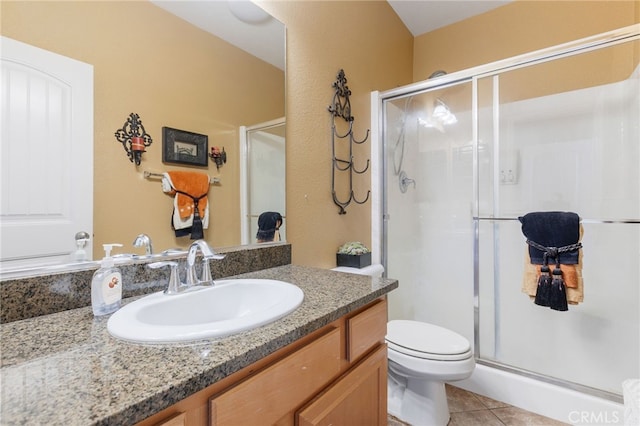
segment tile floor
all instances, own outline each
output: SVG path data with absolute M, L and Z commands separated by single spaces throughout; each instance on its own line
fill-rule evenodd
M 447 426 L 555 426 L 566 425 L 564 423 L 529 412 L 524 410 L 450 385 L 446 385 L 447 396 L 451 418 Z M 406 426 L 406 424 L 389 415 L 388 426 Z M 417 426 L 432 426 L 430 425 L 413 425 Z

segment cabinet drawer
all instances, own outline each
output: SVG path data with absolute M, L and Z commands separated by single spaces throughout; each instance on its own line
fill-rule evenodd
M 347 348 L 347 358 L 350 363 L 357 359 L 379 343 L 384 342 L 387 328 L 387 304 L 386 299 L 382 299 L 369 308 L 352 317 L 347 319 L 347 337 L 348 341 Z
M 306 346 L 242 382 L 238 385 L 210 400 L 210 413 L 211 425 L 246 425 L 273 424 L 296 407 L 300 405 L 324 388 L 326 384 L 340 373 L 341 363 L 341 334 L 339 328 L 333 328 L 324 335 Z

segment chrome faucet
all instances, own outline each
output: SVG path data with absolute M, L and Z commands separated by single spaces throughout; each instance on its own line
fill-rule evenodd
M 153 253 L 153 249 L 151 240 L 149 236 L 143 233 L 143 234 L 138 235 L 133 242 L 133 246 L 136 247 L 140 247 L 144 246 L 145 248 L 145 254 L 148 255 L 152 255 Z
M 186 269 L 186 287 L 191 287 L 197 285 L 213 285 L 213 282 L 209 265 L 209 260 L 214 259 L 222 259 L 226 256 L 218 254 L 203 240 L 197 240 L 192 243 L 188 250 Z M 198 279 L 195 266 L 195 262 L 198 249 L 202 252 L 203 259 L 202 262 L 202 275 L 201 279 Z
M 178 294 L 195 286 L 201 285 L 210 286 L 214 285 L 209 265 L 209 260 L 214 259 L 222 259 L 226 256 L 217 253 L 203 240 L 197 240 L 191 244 L 188 250 L 186 262 L 186 282 L 181 284 L 178 272 L 178 263 L 174 261 L 162 261 L 149 264 L 148 267 L 154 269 L 170 266 L 171 270 L 169 281 L 167 288 L 164 292 L 167 295 L 171 295 Z M 202 251 L 202 278 L 198 279 L 195 266 L 195 263 L 198 250 Z

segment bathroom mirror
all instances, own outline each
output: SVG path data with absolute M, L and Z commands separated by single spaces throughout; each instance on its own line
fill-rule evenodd
M 215 197 L 215 228 L 204 235 L 213 247 L 240 246 L 240 229 L 239 128 L 284 116 L 284 81 L 285 27 L 270 16 L 259 17 L 257 22 L 243 23 L 236 19 L 225 1 L 64 2 L 15 2 L 0 3 L 1 35 L 93 65 L 94 71 L 94 122 L 93 195 L 94 199 L 93 260 L 102 258 L 101 244 L 117 242 L 124 244 L 122 252 L 142 254 L 144 250 L 131 246 L 136 234 L 145 233 L 151 237 L 157 252 L 174 247 L 185 248 L 190 242 L 188 238 L 176 239 L 168 221 L 173 203 L 172 198 L 162 193 L 159 180 L 144 179 L 144 171 L 163 172 L 177 169 L 198 171 L 221 177 L 221 185 L 212 186 L 211 197 Z M 224 147 L 229 161 L 218 169 L 212 160 L 206 168 L 172 166 L 161 162 L 163 126 L 207 134 L 210 146 Z M 113 135 L 132 111 L 139 114 L 148 132 L 152 132 L 153 143 L 143 155 L 142 164 L 137 167 L 129 161 Z M 233 43 L 255 45 L 255 39 L 268 56 L 260 59 L 281 79 L 277 84 L 265 84 L 261 75 L 252 74 L 253 68 L 245 66 L 248 46 L 244 45 L 242 51 Z M 259 28 L 276 23 L 280 28 L 277 40 L 246 29 L 252 27 Z M 212 21 L 222 17 L 216 24 L 224 31 L 215 42 L 207 39 L 215 36 L 203 33 L 212 29 Z M 277 113 L 266 113 L 259 109 L 265 104 L 277 105 Z M 173 82 L 186 85 L 181 91 L 167 86 Z M 192 8 L 179 18 L 180 7 Z M 64 271 L 65 265 L 56 264 L 55 271 Z M 71 235 L 69 251 L 76 247 Z M 226 34 L 241 36 L 239 40 L 229 38 Z M 196 18 L 196 22 L 186 23 L 185 18 Z M 242 9 L 235 13 L 242 18 Z

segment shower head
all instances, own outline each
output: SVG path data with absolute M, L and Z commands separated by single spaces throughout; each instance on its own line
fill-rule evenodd
M 456 117 L 442 99 L 437 98 L 434 102 L 434 109 L 432 115 L 433 118 L 445 125 L 455 124 L 457 121 Z
M 430 79 L 446 75 L 447 73 L 446 71 L 440 70 L 436 70 L 427 78 Z
M 433 102 L 433 109 L 427 118 L 419 118 L 418 123 L 426 128 L 434 128 L 444 133 L 444 126 L 452 125 L 458 122 L 457 118 L 444 101 L 440 98 L 436 98 Z
M 457 118 L 441 98 L 436 98 L 434 102 L 434 109 L 431 117 L 442 124 L 448 125 L 457 123 Z M 447 72 L 443 70 L 436 70 L 427 78 L 430 79 L 443 76 L 447 74 Z

